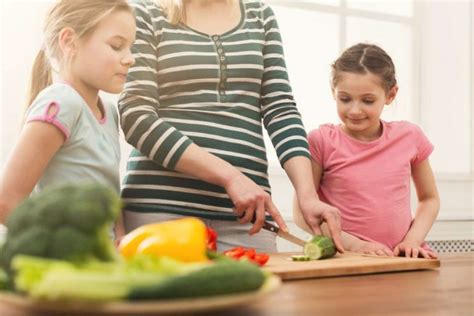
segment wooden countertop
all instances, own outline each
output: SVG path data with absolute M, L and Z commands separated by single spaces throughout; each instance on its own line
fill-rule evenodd
M 354 276 L 336 277 L 290 281 L 285 282 L 280 290 L 262 301 L 254 304 L 245 311 L 236 311 L 225 315 L 255 315 L 259 316 L 268 315 L 295 315 L 299 316 L 314 315 L 438 315 L 474 315 L 474 253 L 450 254 L 440 255 L 441 265 L 439 269 Z
M 278 291 L 265 297 L 260 302 L 216 313 L 206 313 L 197 315 L 223 315 L 230 316 L 253 315 L 259 316 L 292 315 L 300 316 L 313 315 L 447 315 L 474 315 L 474 253 L 462 254 L 441 254 L 441 268 L 434 270 L 428 270 L 405 272 L 386 273 L 366 275 L 322 278 L 290 281 L 286 281 Z M 26 315 L 0 305 L 0 315 L 11 316 Z

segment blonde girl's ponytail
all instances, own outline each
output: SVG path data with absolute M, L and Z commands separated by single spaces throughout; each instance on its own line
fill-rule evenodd
M 40 92 L 48 86 L 52 84 L 52 71 L 50 63 L 48 58 L 43 48 L 38 53 L 34 61 L 30 77 L 26 108 L 30 106 Z

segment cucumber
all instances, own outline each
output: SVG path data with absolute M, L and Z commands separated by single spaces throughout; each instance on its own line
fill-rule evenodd
M 240 293 L 258 290 L 263 284 L 266 277 L 263 271 L 257 266 L 248 262 L 242 261 L 233 261 L 222 260 L 198 270 L 182 275 L 168 278 L 157 284 L 133 288 L 129 293 L 128 298 L 132 300 L 165 299 L 191 298 Z
M 332 239 L 326 236 L 315 235 L 308 239 L 304 246 L 304 254 L 310 258 L 311 260 L 315 260 L 333 257 L 336 253 L 336 249 Z
M 310 257 L 306 255 L 292 255 L 291 258 L 293 261 L 309 261 L 310 259 Z

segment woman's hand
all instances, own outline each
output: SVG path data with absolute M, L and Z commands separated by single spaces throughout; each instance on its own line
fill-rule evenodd
M 352 244 L 350 248 L 347 250 L 354 252 L 365 254 L 375 255 L 380 256 L 390 256 L 390 257 L 394 256 L 394 252 L 384 245 L 381 244 L 376 242 L 370 242 L 361 240 Z
M 239 223 L 244 224 L 251 222 L 255 216 L 255 222 L 249 233 L 250 235 L 257 233 L 264 224 L 266 213 L 271 215 L 280 228 L 284 231 L 288 231 L 287 227 L 280 213 L 272 201 L 270 195 L 254 182 L 250 179 L 241 173 L 240 174 L 230 179 L 224 187 L 234 205 L 234 213 L 240 218 Z
M 436 253 L 433 252 L 425 249 L 421 247 L 421 246 L 418 242 L 408 241 L 402 241 L 401 243 L 397 245 L 394 249 L 394 255 L 397 256 L 403 256 L 407 257 L 418 258 L 420 255 L 422 258 L 431 259 L 436 259 L 437 257 Z
M 306 199 L 303 201 L 298 201 L 301 212 L 305 221 L 312 230 L 314 234 L 322 235 L 321 229 L 321 225 L 324 221 L 327 225 L 329 233 L 333 240 L 338 251 L 343 252 L 344 249 L 341 237 L 341 219 L 339 210 L 337 208 L 323 202 L 316 198 Z

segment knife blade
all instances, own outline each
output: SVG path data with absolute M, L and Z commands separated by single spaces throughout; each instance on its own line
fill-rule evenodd
M 275 233 L 280 237 L 288 241 L 300 246 L 304 246 L 305 245 L 305 241 L 294 235 L 288 232 L 288 233 L 283 231 L 278 227 L 277 226 L 272 224 L 267 221 L 265 221 L 262 227 L 264 229 Z
M 283 231 L 277 226 L 267 221 L 264 221 L 262 228 L 269 231 L 274 233 L 281 238 L 300 246 L 304 246 L 306 242 L 298 237 L 288 232 L 288 233 Z M 254 224 L 256 220 L 256 216 L 254 212 L 254 215 L 251 221 Z M 241 214 L 240 218 L 244 217 L 245 214 Z

